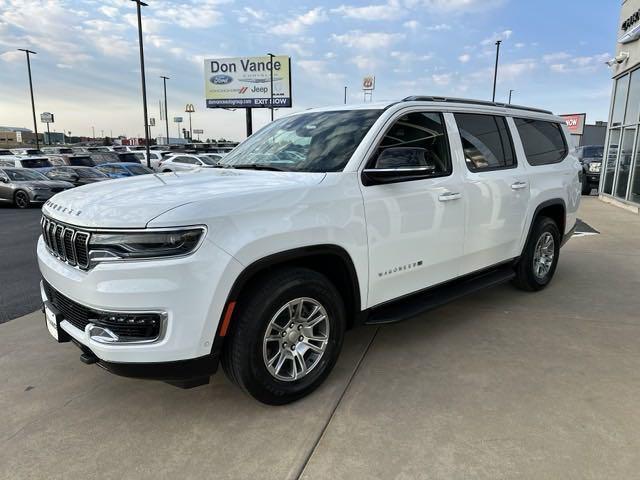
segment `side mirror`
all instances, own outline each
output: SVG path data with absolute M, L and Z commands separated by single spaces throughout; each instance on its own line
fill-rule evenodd
M 362 176 L 363 182 L 366 186 L 379 184 L 394 183 L 410 180 L 414 180 L 428 178 L 432 176 L 436 170 L 436 167 L 429 157 L 427 150 L 423 148 L 407 147 L 393 147 L 382 151 L 377 159 L 375 168 L 364 170 Z
M 8 183 L 9 182 L 8 178 L 4 177 L 0 177 L 0 182 L 4 183 Z

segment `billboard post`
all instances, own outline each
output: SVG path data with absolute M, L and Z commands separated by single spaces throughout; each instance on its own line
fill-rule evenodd
M 46 123 L 47 125 L 47 142 L 50 146 L 51 145 L 50 128 L 50 123 L 54 123 L 54 114 L 53 114 L 49 112 L 45 112 L 40 115 L 41 121 L 42 123 Z
M 252 133 L 251 108 L 270 108 L 272 112 L 276 108 L 288 108 L 292 106 L 291 83 L 291 59 L 287 56 L 270 54 L 265 56 L 253 57 L 240 57 L 209 59 L 205 59 L 204 63 L 205 79 L 205 95 L 207 108 L 243 108 L 247 110 L 246 116 L 247 136 Z

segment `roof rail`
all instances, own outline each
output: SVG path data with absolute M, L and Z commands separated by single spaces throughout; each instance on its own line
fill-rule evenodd
M 548 114 L 553 114 L 553 112 L 547 110 L 511 104 L 479 100 L 450 97 L 424 96 L 408 96 L 403 99 L 402 102 L 415 101 L 427 101 L 436 102 L 455 103 L 459 103 L 475 105 L 490 106 L 515 109 Z

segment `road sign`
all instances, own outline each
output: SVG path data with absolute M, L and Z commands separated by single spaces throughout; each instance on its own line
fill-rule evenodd
M 183 117 L 174 117 L 173 121 L 175 122 L 173 123 L 182 123 L 183 121 Z
M 43 112 L 40 117 L 42 123 L 54 123 L 54 114 L 49 112 Z
M 204 130 L 202 129 L 194 129 L 193 132 L 195 134 L 204 134 Z
M 150 117 L 149 120 L 149 126 L 153 127 L 154 126 L 156 125 L 155 119 L 154 117 Z

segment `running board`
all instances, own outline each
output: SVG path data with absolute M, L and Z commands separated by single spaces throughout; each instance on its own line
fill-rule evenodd
M 374 325 L 394 323 L 412 318 L 464 296 L 489 287 L 501 284 L 512 279 L 516 275 L 511 263 L 498 267 L 442 284 L 378 307 L 374 307 L 364 324 Z

